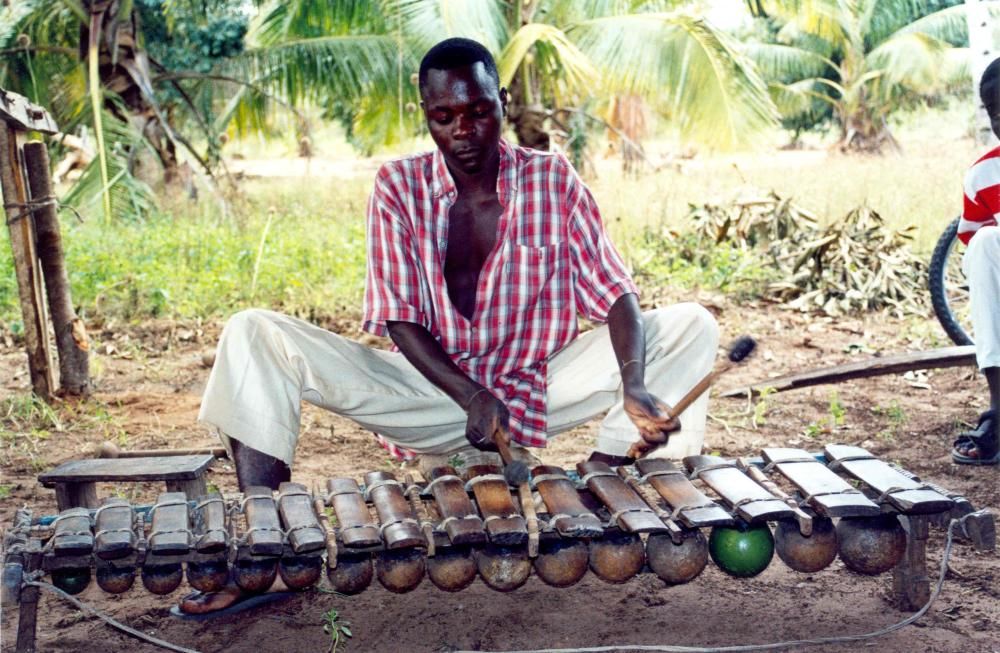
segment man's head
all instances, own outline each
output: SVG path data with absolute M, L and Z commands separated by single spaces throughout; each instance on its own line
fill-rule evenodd
M 990 119 L 992 128 L 997 137 L 1000 138 L 1000 58 L 997 58 L 989 64 L 985 70 L 980 83 L 980 96 Z
M 500 133 L 507 102 L 507 91 L 499 87 L 499 79 L 495 62 L 491 54 L 482 45 L 468 39 L 452 38 L 437 44 L 426 54 L 420 65 L 419 82 L 421 101 L 430 134 L 451 168 L 472 175 L 484 170 L 497 155 Z

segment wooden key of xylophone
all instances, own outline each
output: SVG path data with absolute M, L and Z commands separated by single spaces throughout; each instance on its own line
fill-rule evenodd
M 350 478 L 336 478 L 327 481 L 327 496 L 326 503 L 333 508 L 339 538 L 347 548 L 363 548 L 381 545 L 381 540 L 378 527 L 371 515 L 357 482 Z
M 688 471 L 694 476 L 700 478 L 719 495 L 728 506 L 740 517 L 749 524 L 761 523 L 771 520 L 792 518 L 796 515 L 784 502 L 778 499 L 739 470 L 734 462 L 715 456 L 687 456 L 683 461 Z
M 127 500 L 117 497 L 112 497 L 105 500 L 95 513 L 95 553 L 96 579 L 99 587 L 105 592 L 119 594 L 129 590 L 134 583 L 136 569 L 134 555 L 136 551 L 135 516 L 132 508 Z
M 322 573 L 322 560 L 321 553 L 326 544 L 326 536 L 313 509 L 312 496 L 302 484 L 289 482 L 279 484 L 278 505 L 279 516 L 287 539 L 287 548 L 278 563 L 278 571 L 282 579 L 290 589 L 303 589 L 317 583 Z
M 699 528 L 708 526 L 727 525 L 734 523 L 732 515 L 702 493 L 688 478 L 685 472 L 673 463 L 663 459 L 644 458 L 636 461 L 636 468 L 642 476 L 640 481 L 648 483 L 664 500 L 673 512 L 673 518 L 690 528 Z
M 380 523 L 382 539 L 387 549 L 426 547 L 428 543 L 420 528 L 419 524 L 408 503 L 401 485 L 391 473 L 374 471 L 365 474 L 366 498 L 374 504 Z
M 606 507 L 616 525 L 623 531 L 633 533 L 663 532 L 668 530 L 666 526 L 642 498 L 617 474 L 606 463 L 591 461 L 577 463 L 577 470 L 581 477 L 583 483 Z
M 508 483 L 502 475 L 498 467 L 486 465 L 470 466 L 466 473 L 467 487 L 471 488 L 485 525 L 487 536 L 491 543 L 501 546 L 518 546 L 527 541 L 528 534 L 525 519 L 518 511 L 513 500 Z
M 467 493 L 464 484 L 453 467 L 441 466 L 430 470 L 430 482 L 424 489 L 424 493 L 432 495 L 443 521 L 437 528 L 444 528 L 452 545 L 468 545 L 485 543 L 487 538 L 482 519 L 478 514 Z
M 851 485 L 804 450 L 788 448 L 765 448 L 762 453 L 763 459 L 798 488 L 805 498 L 804 503 L 821 515 L 828 517 L 847 517 L 878 516 L 881 511 L 879 507 Z
M 160 494 L 156 502 L 150 511 L 152 522 L 147 555 L 141 573 L 143 585 L 152 593 L 162 595 L 174 591 L 180 584 L 183 579 L 183 568 L 177 557 L 187 554 L 190 550 L 191 535 L 189 521 L 187 497 L 183 492 L 168 492 Z
M 878 459 L 861 447 L 842 445 L 827 445 L 823 450 L 832 469 L 843 469 L 846 473 L 868 485 L 878 496 L 876 503 L 888 503 L 897 510 L 905 514 L 925 514 L 938 513 L 950 510 L 953 504 L 951 499 L 918 482 L 894 469 L 887 463 Z
M 229 569 L 227 557 L 227 548 L 229 540 L 226 524 L 226 506 L 222 497 L 217 491 L 206 496 L 200 497 L 191 514 L 192 522 L 192 533 L 195 539 L 194 549 L 200 554 L 196 559 L 189 560 L 186 567 L 186 578 L 192 588 L 206 593 L 219 591 L 225 587 L 229 580 Z
M 538 492 L 547 506 L 550 516 L 550 525 L 563 537 L 601 537 L 604 532 L 601 522 L 593 513 L 584 506 L 573 483 L 563 469 L 554 466 L 538 465 L 532 471 L 532 488 Z
M 241 504 L 246 526 L 243 536 L 244 541 L 239 548 L 233 568 L 234 579 L 239 587 L 248 592 L 263 592 L 272 585 L 278 573 L 278 563 L 284 549 L 283 538 L 277 508 L 270 488 L 259 486 L 252 486 L 247 489 Z
M 53 523 L 54 533 L 51 544 L 55 559 L 53 563 L 59 562 L 50 571 L 53 582 L 57 587 L 70 594 L 81 593 L 89 584 L 91 576 L 90 561 L 94 542 L 89 511 L 85 508 L 76 507 L 62 511 Z

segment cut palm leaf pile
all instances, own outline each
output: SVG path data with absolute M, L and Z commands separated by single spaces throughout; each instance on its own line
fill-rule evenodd
M 910 249 L 915 228 L 911 225 L 899 231 L 887 227 L 879 214 L 865 205 L 849 212 L 843 219 L 821 228 L 815 216 L 792 201 L 772 193 L 722 204 L 692 205 L 689 217 L 699 241 L 760 252 L 783 278 L 768 283 L 762 294 L 793 309 L 821 312 L 833 316 L 863 311 L 886 310 L 896 316 L 926 313 L 925 264 Z

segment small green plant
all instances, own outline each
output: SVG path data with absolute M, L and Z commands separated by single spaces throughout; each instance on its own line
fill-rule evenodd
M 766 414 L 770 408 L 769 397 L 777 392 L 777 389 L 773 387 L 766 387 L 760 390 L 759 397 L 753 408 L 752 423 L 754 428 L 766 424 Z
M 0 485 L 0 500 L 6 499 L 10 497 L 14 485 Z
M 829 413 L 831 425 L 832 426 L 836 427 L 844 425 L 845 421 L 846 410 L 840 402 L 838 393 L 834 391 L 830 394 Z
M 453 468 L 457 471 L 462 471 L 462 468 L 464 468 L 464 460 L 461 455 L 455 454 L 450 457 L 447 461 L 449 466 Z
M 326 653 L 336 653 L 338 646 L 342 645 L 343 638 L 351 638 L 353 635 L 350 627 L 350 623 L 341 621 L 337 610 L 332 608 L 323 615 L 323 629 L 330 637 L 330 646 Z

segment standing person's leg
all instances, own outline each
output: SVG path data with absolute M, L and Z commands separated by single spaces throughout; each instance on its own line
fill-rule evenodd
M 420 452 L 444 453 L 465 445 L 466 414 L 446 395 L 430 383 L 400 354 L 373 349 L 295 318 L 265 310 L 246 310 L 231 317 L 220 339 L 216 360 L 204 393 L 199 420 L 218 429 L 222 441 L 234 458 L 241 490 L 250 485 L 276 486 L 289 477 L 300 426 L 301 401 L 305 400 L 346 417 L 404 447 Z
M 555 434 L 586 422 L 605 411 L 609 412 L 601 424 L 596 450 L 612 456 L 624 456 L 632 443 L 639 438 L 638 431 L 623 410 L 620 374 L 606 325 L 585 334 L 558 353 L 549 363 L 547 404 L 550 434 Z M 714 318 L 702 305 L 685 303 L 642 313 L 646 346 L 646 386 L 651 393 L 672 406 L 711 370 L 718 347 L 718 328 Z M 700 453 L 704 438 L 708 396 L 706 392 L 680 416 L 682 430 L 671 435 L 667 444 L 653 452 L 652 456 L 677 458 Z
M 990 412 L 982 416 L 976 430 L 959 437 L 953 451 L 953 459 L 957 462 L 971 464 L 997 464 L 1000 460 L 1000 367 L 1000 227 L 983 227 L 974 235 L 963 258 L 963 270 L 969 282 L 973 329 L 978 365 L 985 375 L 989 388 L 991 400 Z

